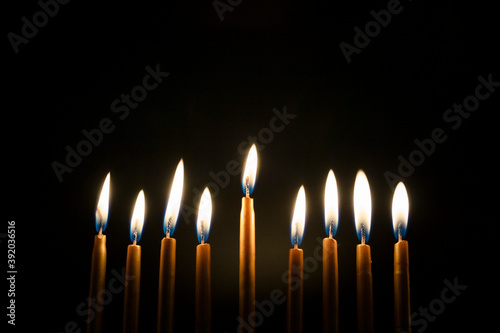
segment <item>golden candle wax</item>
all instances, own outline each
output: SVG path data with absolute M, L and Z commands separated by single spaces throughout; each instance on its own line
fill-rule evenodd
M 373 294 L 371 264 L 371 251 L 369 246 L 364 242 L 367 242 L 370 234 L 371 224 L 371 198 L 369 184 L 366 176 L 362 170 L 357 173 L 354 189 L 354 210 L 356 231 L 361 244 L 357 245 L 356 252 L 356 267 L 357 289 L 357 319 L 358 333 L 372 333 L 374 329 L 373 324 Z
M 338 227 L 338 197 L 336 181 L 333 171 L 330 169 L 325 186 L 325 194 L 324 198 L 325 214 L 324 220 L 325 224 L 325 231 L 329 237 L 323 239 L 323 333 L 329 333 L 338 332 L 339 328 L 339 299 L 337 242 L 334 237 Z
M 393 227 L 395 235 L 398 241 L 394 246 L 394 327 L 396 333 L 411 333 L 410 295 L 409 268 L 409 259 L 408 242 L 403 239 L 407 230 L 409 206 L 407 191 L 403 183 L 400 182 L 396 187 L 394 194 L 392 208 Z
M 210 245 L 206 243 L 209 235 L 211 224 L 211 213 L 212 209 L 211 198 L 208 188 L 205 188 L 200 201 L 199 211 L 197 221 L 197 232 L 199 244 L 196 249 L 196 274 L 195 297 L 195 333 L 211 333 L 211 250 Z
M 257 155 L 256 146 L 252 145 L 247 158 L 245 169 L 243 173 L 242 186 L 245 195 L 242 199 L 242 206 L 240 216 L 240 231 L 239 254 L 239 314 L 241 319 L 249 323 L 249 327 L 253 333 L 254 328 L 253 325 L 254 321 L 248 319 L 255 311 L 255 220 L 254 206 L 253 199 L 249 197 L 254 188 L 257 165 Z
M 123 333 L 137 333 L 139 325 L 139 308 L 140 290 L 141 268 L 141 247 L 137 245 L 142 233 L 144 222 L 145 203 L 144 192 L 141 190 L 137 198 L 130 226 L 130 236 L 133 243 L 127 247 L 126 274 L 125 274 L 127 282 L 125 285 L 124 296 L 123 327 Z
M 87 321 L 87 333 L 98 333 L 102 332 L 103 313 L 104 308 L 103 297 L 100 292 L 105 290 L 106 262 L 107 259 L 106 236 L 102 234 L 106 227 L 108 218 L 110 178 L 110 173 L 108 173 L 105 179 L 97 205 L 95 217 L 96 229 L 98 233 L 94 239 L 94 244 L 92 254 L 89 299 L 89 307 Z M 93 309 L 92 305 L 93 301 L 95 305 Z
M 164 218 L 164 229 L 165 237 L 161 240 L 159 279 L 158 300 L 157 325 L 157 333 L 173 332 L 174 308 L 175 281 L 176 259 L 176 240 L 172 237 L 174 232 L 178 217 L 182 194 L 184 172 L 183 161 L 181 158 L 176 170 L 167 205 Z
M 302 185 L 298 193 L 293 217 L 291 224 L 291 239 L 293 248 L 289 250 L 289 265 L 288 278 L 287 301 L 287 333 L 301 333 L 303 329 L 303 249 L 298 249 L 303 237 L 305 222 L 305 193 L 304 188 Z

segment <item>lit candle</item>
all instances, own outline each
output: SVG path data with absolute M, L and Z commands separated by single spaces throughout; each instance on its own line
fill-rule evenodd
M 330 332 L 338 332 L 339 328 L 339 307 L 338 284 L 338 266 L 337 241 L 333 238 L 337 232 L 339 218 L 338 205 L 338 196 L 336 180 L 333 171 L 330 170 L 326 181 L 324 198 L 325 214 L 324 219 L 326 232 L 328 237 L 323 239 L 323 330 L 325 333 Z
M 210 233 L 212 205 L 209 189 L 205 188 L 200 201 L 197 223 L 197 233 L 200 244 L 196 247 L 196 274 L 195 297 L 195 333 L 207 333 L 211 332 L 211 252 L 210 245 L 206 242 Z
M 87 333 L 96 333 L 102 331 L 103 309 L 103 296 L 98 297 L 99 292 L 105 290 L 106 261 L 107 257 L 106 242 L 106 237 L 103 233 L 107 224 L 108 217 L 110 178 L 110 173 L 108 173 L 105 179 L 100 195 L 95 214 L 95 221 L 96 229 L 99 234 L 95 236 L 92 256 L 90 286 L 89 299 L 89 307 L 87 321 Z M 95 312 L 92 308 L 92 302 L 95 302 Z
M 408 195 L 404 185 L 401 181 L 396 187 L 394 194 L 392 206 L 393 230 L 398 241 L 394 247 L 394 314 L 395 332 L 400 333 L 404 332 L 411 333 L 410 309 L 409 272 L 409 263 L 408 242 L 403 239 L 407 229 L 409 208 Z
M 291 224 L 291 240 L 293 248 L 289 250 L 289 266 L 288 279 L 287 302 L 287 333 L 298 333 L 302 332 L 303 313 L 302 302 L 303 304 L 303 250 L 298 248 L 302 240 L 304 231 L 305 221 L 305 193 L 304 188 L 302 185 L 298 192 L 293 218 Z
M 249 333 L 254 331 L 254 320 L 249 320 L 249 318 L 255 311 L 255 217 L 253 199 L 249 197 L 254 188 L 256 178 L 257 162 L 257 151 L 254 143 L 249 151 L 242 179 L 242 188 L 245 195 L 242 199 L 242 205 L 240 217 L 239 271 L 239 312 L 240 318 L 248 323 Z
M 140 290 L 141 266 L 141 247 L 137 245 L 142 233 L 144 223 L 145 203 L 144 192 L 141 190 L 138 195 L 131 221 L 130 228 L 130 236 L 133 243 L 127 247 L 126 276 L 127 283 L 125 284 L 124 299 L 123 328 L 124 333 L 138 333 L 139 306 Z
M 184 170 L 182 158 L 177 167 L 172 185 L 164 218 L 164 229 L 165 237 L 161 240 L 160 261 L 159 281 L 158 302 L 157 327 L 157 333 L 166 332 L 173 332 L 173 326 L 174 298 L 176 259 L 176 241 L 172 236 L 174 232 L 178 217 L 182 194 Z
M 371 222 L 371 198 L 369 184 L 366 175 L 360 170 L 357 174 L 354 189 L 354 210 L 356 231 L 361 244 L 357 245 L 356 258 L 357 290 L 357 312 L 358 316 L 357 320 L 359 333 L 373 332 L 373 294 L 372 285 L 371 256 L 370 247 L 364 242 L 367 242 L 370 234 Z

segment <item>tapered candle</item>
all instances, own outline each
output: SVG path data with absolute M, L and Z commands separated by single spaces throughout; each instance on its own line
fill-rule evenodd
M 371 198 L 369 184 L 365 174 L 361 170 L 357 173 L 354 189 L 354 207 L 356 231 L 361 244 L 357 245 L 356 254 L 357 295 L 357 323 L 359 333 L 364 333 L 373 332 L 373 294 L 372 283 L 371 260 L 371 253 L 369 245 L 365 244 L 368 240 L 370 234 L 371 224 Z
M 242 181 L 242 187 L 245 195 L 242 199 L 242 206 L 240 216 L 240 232 L 239 255 L 239 312 L 240 318 L 248 324 L 246 330 L 250 333 L 254 331 L 254 326 L 255 320 L 251 320 L 250 316 L 255 313 L 255 219 L 253 200 L 250 195 L 253 191 L 256 179 L 257 161 L 257 153 L 256 146 L 252 145 L 248 155 Z
M 409 205 L 407 192 L 404 184 L 401 182 L 397 184 L 394 194 L 392 206 L 393 227 L 395 236 L 398 241 L 394 246 L 394 327 L 396 333 L 411 333 L 410 296 L 409 269 L 409 263 L 408 242 L 403 239 L 407 230 L 408 220 Z
M 211 216 L 212 206 L 210 192 L 206 187 L 200 201 L 197 223 L 197 232 L 199 243 L 196 249 L 196 274 L 195 297 L 195 333 L 211 333 L 211 251 L 210 244 L 206 243 L 209 235 L 211 224 Z
M 133 243 L 127 247 L 127 252 L 126 271 L 125 275 L 127 282 L 125 285 L 124 296 L 123 329 L 124 333 L 138 333 L 139 305 L 141 269 L 141 247 L 137 245 L 142 233 L 144 222 L 145 203 L 144 192 L 141 190 L 138 195 L 135 206 L 130 226 L 130 236 Z
M 336 180 L 333 171 L 330 170 L 326 181 L 324 198 L 325 214 L 324 220 L 325 224 L 325 230 L 328 236 L 323 239 L 323 330 L 325 333 L 338 332 L 339 328 L 339 317 L 338 266 L 337 241 L 333 238 L 337 232 L 339 218 L 338 207 L 338 196 Z
M 304 188 L 302 185 L 298 193 L 293 218 L 291 224 L 291 240 L 293 248 L 289 250 L 289 265 L 288 278 L 287 301 L 287 333 L 301 333 L 303 324 L 303 250 L 299 248 L 301 242 L 303 237 L 305 222 L 305 193 Z
M 89 307 L 87 321 L 87 333 L 98 333 L 102 332 L 103 311 L 104 306 L 103 301 L 103 297 L 98 297 L 99 292 L 105 289 L 106 262 L 107 258 L 106 241 L 106 237 L 103 233 L 106 227 L 108 218 L 109 197 L 110 179 L 110 173 L 108 173 L 105 179 L 100 195 L 96 210 L 95 219 L 96 229 L 98 233 L 95 237 L 92 255 L 91 272 L 89 298 Z M 95 305 L 91 306 L 93 302 Z
M 161 242 L 158 299 L 157 328 L 157 333 L 169 332 L 173 332 L 174 306 L 175 273 L 176 265 L 176 240 L 172 237 L 174 232 L 178 217 L 182 194 L 184 170 L 182 158 L 177 167 L 172 185 L 164 218 L 164 230 L 165 236 Z

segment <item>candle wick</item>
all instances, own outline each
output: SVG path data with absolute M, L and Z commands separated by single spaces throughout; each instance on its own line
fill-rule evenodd
M 138 236 L 137 231 L 134 231 L 134 236 L 133 245 L 136 245 Z
M 170 216 L 167 222 L 166 233 L 166 237 L 168 238 L 170 237 L 171 223 L 171 218 Z
M 98 217 L 98 224 L 100 225 L 100 229 L 102 229 L 104 222 L 103 224 L 103 219 L 102 214 L 100 209 L 98 208 L 96 211 L 96 213 Z M 99 233 L 101 234 L 101 230 Z
M 294 242 L 294 249 L 297 249 L 298 248 L 299 238 L 298 232 L 299 222 L 296 222 L 295 225 Z
M 246 182 L 246 197 L 249 197 L 249 177 L 246 177 L 245 184 Z
M 330 222 L 329 229 L 329 238 L 333 238 L 333 223 Z
M 364 245 L 365 243 L 365 231 L 363 226 L 361 226 L 361 244 Z
M 204 242 L 205 235 L 204 237 L 204 224 L 203 222 L 205 221 L 201 221 L 200 232 L 200 243 L 203 244 L 204 244 L 205 240 Z
M 98 235 L 101 236 L 102 236 L 103 228 L 102 224 L 101 224 Z
M 402 236 L 402 227 L 400 224 L 398 227 L 398 241 L 402 241 L 403 237 Z

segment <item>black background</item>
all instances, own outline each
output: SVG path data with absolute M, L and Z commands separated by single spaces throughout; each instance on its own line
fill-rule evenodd
M 256 299 L 265 301 L 273 290 L 287 290 L 281 276 L 287 269 L 290 244 L 289 226 L 298 187 L 305 185 L 307 205 L 305 235 L 301 246 L 310 259 L 325 234 L 323 224 L 323 192 L 328 169 L 335 170 L 340 195 L 340 224 L 336 238 L 339 244 L 340 326 L 342 332 L 356 331 L 355 248 L 358 243 L 353 222 L 352 192 L 357 169 L 364 169 L 370 182 L 373 207 L 371 245 L 376 332 L 391 332 L 393 320 L 392 289 L 393 243 L 391 213 L 392 189 L 383 174 L 387 171 L 398 174 L 399 156 L 407 160 L 418 148 L 413 140 L 429 139 L 434 128 L 442 128 L 447 138 L 404 179 L 410 197 L 410 220 L 406 237 L 410 246 L 411 304 L 413 313 L 432 304 L 441 312 L 432 320 L 414 327 L 414 331 L 437 332 L 450 331 L 472 325 L 478 331 L 492 328 L 497 288 L 494 247 L 498 217 L 493 200 L 497 200 L 496 138 L 499 88 L 454 130 L 443 118 L 445 111 L 474 93 L 480 76 L 499 82 L 498 17 L 492 5 L 417 0 L 401 2 L 402 9 L 348 64 L 339 46 L 342 41 L 353 45 L 354 29 L 374 20 L 369 11 L 387 9 L 387 1 L 341 2 L 321 1 L 301 2 L 244 0 L 220 19 L 211 1 L 195 2 L 172 1 L 110 4 L 76 1 L 60 6 L 58 12 L 15 54 L 7 33 L 21 34 L 24 15 L 31 21 L 40 8 L 36 1 L 8 4 L 3 12 L 4 32 L 3 145 L 5 221 L 16 220 L 16 329 L 34 326 L 38 332 L 62 332 L 69 321 L 85 331 L 85 317 L 78 310 L 88 297 L 91 254 L 95 232 L 94 211 L 105 174 L 111 172 L 110 219 L 106 230 L 108 255 L 107 276 L 124 268 L 130 218 L 138 191 L 144 188 L 146 199 L 146 220 L 141 240 L 142 252 L 140 332 L 155 332 L 156 324 L 159 255 L 164 209 L 177 162 L 185 159 L 184 210 L 176 227 L 177 255 L 175 326 L 177 333 L 194 330 L 194 286 L 196 234 L 196 214 L 185 213 L 188 206 L 197 209 L 198 193 L 233 160 L 243 165 L 245 157 L 237 147 L 253 135 L 261 145 L 254 198 L 256 214 Z M 236 332 L 238 309 L 238 244 L 241 189 L 239 174 L 214 192 L 211 236 L 213 332 Z M 65 164 L 67 145 L 74 149 L 85 138 L 81 131 L 97 128 L 102 118 L 110 118 L 115 128 L 59 182 L 51 164 L 55 161 Z M 124 120 L 111 110 L 111 103 L 142 83 L 147 66 L 171 73 Z M 309 259 L 320 266 L 312 266 L 304 285 L 304 327 L 307 332 L 321 332 L 321 262 Z M 104 310 L 105 332 L 121 332 L 124 293 L 117 293 Z M 257 329 L 261 332 L 284 332 L 286 319 L 285 303 L 276 306 Z M 261 131 L 270 126 L 274 108 L 297 116 L 270 139 Z M 456 280 L 468 288 L 442 310 L 438 305 L 445 282 Z M 4 304 L 9 302 L 5 283 Z

